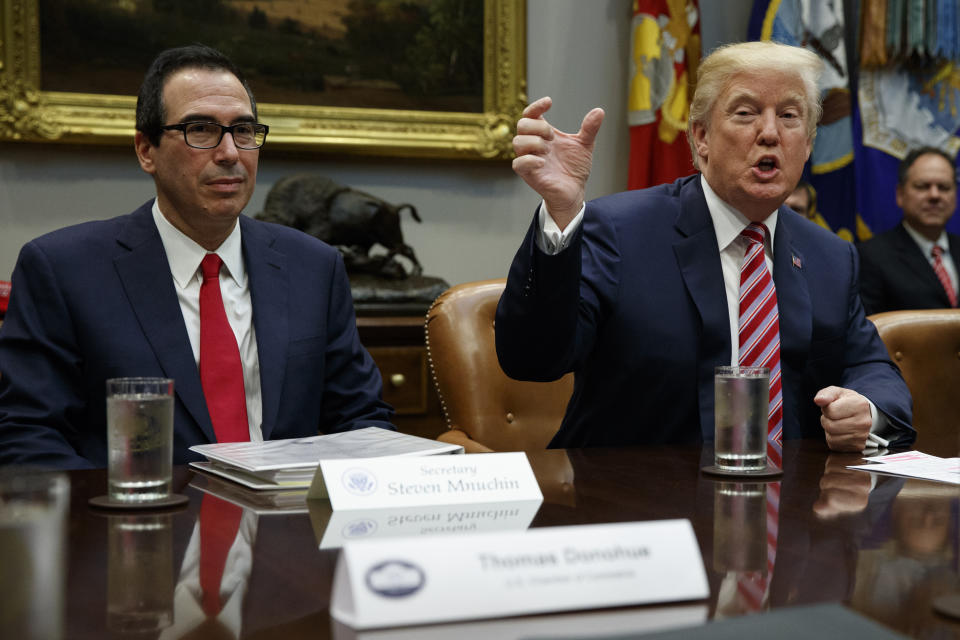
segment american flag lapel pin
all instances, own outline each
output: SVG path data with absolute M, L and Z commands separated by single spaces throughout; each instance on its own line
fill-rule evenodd
M 792 260 L 793 266 L 799 269 L 802 269 L 802 263 L 800 257 L 796 256 L 797 255 L 792 255 Z

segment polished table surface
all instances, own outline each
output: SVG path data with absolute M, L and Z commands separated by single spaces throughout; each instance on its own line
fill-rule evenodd
M 770 484 L 731 482 L 702 474 L 699 469 L 713 460 L 708 447 L 656 447 L 629 449 L 554 450 L 527 454 L 546 497 L 530 526 L 535 527 L 682 518 L 692 520 L 710 584 L 710 600 L 701 603 L 708 618 L 717 619 L 749 614 L 757 605 L 740 601 L 730 586 L 744 570 L 765 570 L 771 552 L 772 576 L 762 610 L 816 603 L 840 603 L 908 636 L 922 638 L 960 638 L 960 622 L 934 612 L 930 603 L 939 595 L 960 591 L 958 572 L 958 519 L 960 492 L 956 486 L 848 470 L 845 465 L 861 463 L 858 455 L 829 453 L 820 442 L 797 441 L 784 444 L 784 475 L 776 481 L 780 494 L 775 549 L 767 548 L 766 499 Z M 112 610 L 135 614 L 140 602 L 168 608 L 173 619 L 180 615 L 174 606 L 173 591 L 180 577 L 205 492 L 222 485 L 185 467 L 175 469 L 174 490 L 189 497 L 189 506 L 165 513 L 133 512 L 108 514 L 88 507 L 87 499 L 105 492 L 106 476 L 103 470 L 70 472 L 72 494 L 68 536 L 66 628 L 68 638 L 105 638 L 130 636 L 116 630 Z M 324 519 L 305 512 L 257 510 L 250 572 L 240 572 L 247 587 L 238 624 L 244 638 L 323 638 L 335 635 L 328 608 L 338 551 L 318 548 Z M 130 637 L 189 637 L 169 629 Z M 195 637 L 219 637 L 207 629 L 194 629 Z

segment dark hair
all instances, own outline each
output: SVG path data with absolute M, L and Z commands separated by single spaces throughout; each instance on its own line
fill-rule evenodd
M 188 68 L 199 68 L 217 71 L 220 70 L 232 73 L 240 82 L 248 95 L 253 116 L 257 118 L 257 107 L 253 93 L 239 69 L 232 61 L 219 51 L 201 44 L 196 44 L 165 50 L 156 57 L 149 67 L 139 90 L 136 109 L 136 129 L 146 135 L 153 146 L 159 145 L 162 131 L 161 127 L 165 124 L 165 108 L 163 104 L 163 91 L 166 80 L 177 71 Z
M 906 185 L 907 175 L 910 168 L 920 156 L 932 154 L 938 155 L 946 160 L 949 164 L 953 172 L 953 178 L 956 182 L 956 162 L 951 156 L 940 148 L 929 146 L 924 146 L 910 151 L 901 162 L 898 169 L 898 186 L 902 187 Z

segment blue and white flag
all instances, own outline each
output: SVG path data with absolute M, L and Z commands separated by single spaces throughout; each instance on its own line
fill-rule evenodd
M 854 161 L 852 116 L 853 109 L 844 30 L 843 0 L 755 0 L 749 35 L 752 39 L 771 40 L 807 48 L 817 53 L 825 62 L 820 88 L 824 109 L 811 156 L 803 175 L 817 192 L 816 207 L 825 225 L 847 239 L 852 241 L 856 227 L 856 192 L 854 182 Z
M 859 10 L 882 16 L 879 28 L 886 32 L 889 60 L 882 69 L 847 69 L 843 0 L 755 0 L 748 37 L 755 39 L 768 39 L 812 49 L 824 59 L 826 71 L 820 85 L 824 114 L 805 175 L 817 192 L 817 208 L 830 227 L 842 237 L 864 239 L 894 226 L 903 218 L 896 204 L 897 167 L 909 150 L 921 146 L 935 146 L 955 157 L 960 147 L 960 15 L 955 0 L 902 0 L 887 4 L 887 0 L 863 0 Z M 891 37 L 916 53 L 925 53 L 926 67 L 909 69 L 893 60 L 902 60 L 907 52 L 890 48 Z M 960 233 L 960 216 L 953 216 L 947 229 Z M 886 5 L 881 8 L 872 6 L 874 2 Z

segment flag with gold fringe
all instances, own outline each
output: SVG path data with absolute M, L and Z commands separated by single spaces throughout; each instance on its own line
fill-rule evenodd
M 815 144 L 803 176 L 816 190 L 818 222 L 849 240 L 853 240 L 856 227 L 856 199 L 852 118 L 853 108 L 845 33 L 846 22 L 841 0 L 755 0 L 748 34 L 752 39 L 771 40 L 811 49 L 824 60 L 824 72 L 820 82 L 823 116 L 818 124 Z
M 634 0 L 630 47 L 628 115 L 630 130 L 630 155 L 628 175 L 628 189 L 637 189 L 671 181 L 694 172 L 686 132 L 690 98 L 693 92 L 701 48 L 698 0 Z
M 753 39 L 769 39 L 810 48 L 822 56 L 827 70 L 820 88 L 825 110 L 805 175 L 817 191 L 818 208 L 829 227 L 845 238 L 862 240 L 895 226 L 903 218 L 895 199 L 898 164 L 910 149 L 925 145 L 939 147 L 955 157 L 960 146 L 958 108 L 960 104 L 960 11 L 956 0 L 862 0 L 858 2 L 837 0 L 755 0 L 748 35 Z M 954 216 L 947 229 L 960 233 L 960 217 Z

